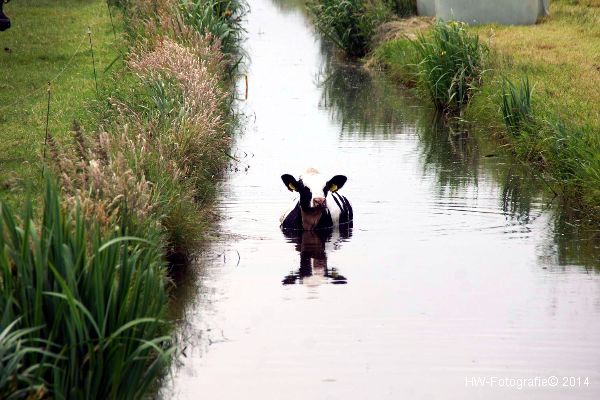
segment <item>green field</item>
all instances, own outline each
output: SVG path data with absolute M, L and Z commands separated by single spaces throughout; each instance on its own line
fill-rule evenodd
M 12 28 L 0 33 L 1 52 L 0 62 L 0 199 L 12 202 L 23 196 L 17 195 L 32 185 L 34 193 L 39 194 L 42 181 L 42 158 L 45 135 L 47 107 L 47 83 L 51 81 L 51 99 L 48 129 L 60 143 L 69 138 L 72 121 L 89 122 L 90 114 L 86 112 L 87 105 L 96 99 L 96 93 L 91 49 L 87 32 L 90 27 L 98 82 L 101 87 L 105 74 L 104 70 L 118 56 L 121 42 L 114 34 L 106 2 L 97 0 L 21 0 L 8 3 L 4 8 L 5 13 L 11 18 Z

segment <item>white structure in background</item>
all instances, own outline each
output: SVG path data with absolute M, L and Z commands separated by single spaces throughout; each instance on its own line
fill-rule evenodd
M 429 16 L 433 16 L 445 20 L 455 20 L 473 24 L 497 23 L 511 25 L 525 25 L 534 24 L 539 18 L 548 14 L 548 4 L 549 0 L 417 0 L 417 7 L 418 15 Z

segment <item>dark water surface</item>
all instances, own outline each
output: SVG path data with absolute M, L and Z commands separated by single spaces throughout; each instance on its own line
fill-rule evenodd
M 552 197 L 536 179 L 467 136 L 439 127 L 429 111 L 388 83 L 367 76 L 332 57 L 296 4 L 288 1 L 252 0 L 248 19 L 249 97 L 242 107 L 249 120 L 233 151 L 241 160 L 227 176 L 219 191 L 220 236 L 205 251 L 179 293 L 177 307 L 183 352 L 173 367 L 173 377 L 162 390 L 163 398 L 252 399 L 600 399 L 600 248 L 578 232 L 577 224 L 552 207 Z M 334 234 L 328 241 L 311 234 L 297 239 L 286 238 L 278 228 L 278 219 L 292 197 L 279 178 L 282 173 L 297 174 L 312 166 L 329 175 L 344 174 L 350 178 L 341 192 L 352 201 L 356 215 L 352 236 Z M 557 387 L 533 381 L 534 388 L 518 388 L 518 381 L 506 381 L 502 388 L 500 379 L 545 379 L 557 377 Z M 473 388 L 473 378 L 487 379 L 485 387 Z

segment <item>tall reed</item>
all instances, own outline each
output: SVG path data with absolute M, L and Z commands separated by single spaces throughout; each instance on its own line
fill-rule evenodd
M 520 83 L 518 87 L 506 78 L 503 79 L 501 108 L 503 119 L 509 133 L 517 137 L 523 129 L 531 125 L 532 121 L 532 91 L 527 77 L 521 79 Z
M 138 399 L 143 397 L 168 361 L 172 350 L 163 320 L 167 301 L 165 271 L 156 237 L 149 233 L 146 239 L 129 236 L 124 223 L 119 229 L 108 232 L 87 225 L 79 208 L 68 211 L 61 207 L 57 188 L 49 181 L 45 195 L 41 226 L 34 221 L 31 201 L 20 220 L 4 205 L 0 205 L 0 330 L 6 329 L 14 321 L 27 345 L 38 349 L 23 354 L 23 362 L 29 367 L 37 368 L 50 397 L 60 399 Z
M 437 109 L 451 115 L 460 113 L 467 105 L 474 92 L 481 82 L 484 68 L 484 61 L 488 51 L 488 47 L 479 41 L 479 36 L 468 33 L 464 24 L 457 22 L 447 22 L 439 21 L 429 35 L 420 35 L 414 43 L 420 61 L 417 65 L 419 81 L 429 94 Z

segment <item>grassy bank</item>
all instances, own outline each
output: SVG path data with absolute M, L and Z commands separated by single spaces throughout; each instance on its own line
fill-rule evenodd
M 88 1 L 68 0 L 59 2 L 48 0 L 22 0 L 8 3 L 4 9 L 12 21 L 12 28 L 0 34 L 0 130 L 2 137 L 0 144 L 0 199 L 17 204 L 29 187 L 38 194 L 43 193 L 41 157 L 45 135 L 47 103 L 47 83 L 51 81 L 51 107 L 48 127 L 53 136 L 60 142 L 67 140 L 73 120 L 86 121 L 90 118 L 85 105 L 96 98 L 95 83 L 91 49 L 87 32 L 90 28 L 98 79 L 100 84 L 104 82 L 106 74 L 104 70 L 117 56 L 123 42 L 121 37 L 114 35 L 106 3 L 101 1 Z M 120 26 L 119 19 L 120 15 L 115 13 L 115 22 Z
M 233 125 L 231 115 L 231 80 L 240 56 L 241 17 L 246 10 L 245 3 L 236 1 L 167 1 L 159 3 L 133 0 L 110 1 L 116 28 L 114 32 L 105 1 L 74 1 L 68 11 L 45 2 L 4 9 L 13 18 L 13 35 L 21 18 L 29 18 L 31 37 L 21 44 L 19 34 L 3 62 L 2 74 L 20 76 L 12 85 L 13 97 L 21 106 L 2 98 L 8 108 L 1 123 L 15 133 L 2 143 L 16 155 L 12 165 L 3 163 L 5 177 L 0 212 L 0 285 L 0 398 L 143 398 L 168 362 L 172 347 L 164 319 L 168 297 L 167 260 L 183 260 L 196 248 L 207 222 L 205 208 L 210 205 L 215 179 L 226 159 Z M 106 53 L 100 58 L 95 53 L 97 88 L 90 54 L 82 47 L 90 42 L 85 30 L 101 15 Z M 65 63 L 49 63 L 58 76 L 43 73 L 47 59 L 56 59 L 51 40 L 80 38 L 80 27 L 85 34 L 73 49 Z M 52 78 L 50 126 L 45 161 L 41 157 L 45 126 L 45 83 Z M 65 29 L 57 20 L 52 28 L 40 28 L 48 25 L 43 11 L 78 23 Z M 24 215 L 15 214 L 14 203 L 26 203 Z M 28 90 L 28 74 L 43 83 Z M 19 48 L 25 54 L 19 59 L 10 59 Z M 48 43 L 47 30 L 56 30 Z M 48 183 L 41 185 L 43 169 Z M 34 201 L 26 201 L 29 190 Z
M 475 36 L 491 50 L 484 59 L 481 80 L 463 108 L 462 119 L 471 123 L 471 131 L 484 136 L 493 136 L 503 148 L 510 149 L 520 159 L 542 172 L 549 184 L 565 203 L 580 209 L 589 216 L 600 217 L 600 108 L 600 72 L 600 9 L 594 1 L 558 0 L 551 3 L 550 15 L 534 26 L 510 26 L 488 25 L 465 28 L 468 35 Z M 422 80 L 423 54 L 406 34 L 380 44 L 373 52 L 368 64 L 374 68 L 381 68 L 397 81 L 404 85 L 428 94 L 429 90 Z M 432 43 L 431 28 L 421 29 L 421 42 Z

